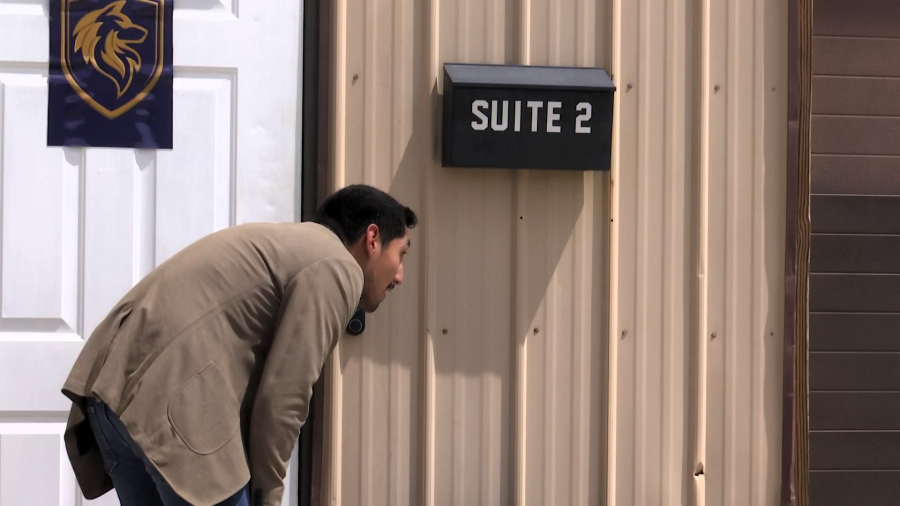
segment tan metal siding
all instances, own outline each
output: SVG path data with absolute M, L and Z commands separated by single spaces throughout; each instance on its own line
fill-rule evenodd
M 330 505 L 461 505 L 680 504 L 775 505 L 779 484 L 785 152 L 787 8 L 776 1 L 622 0 L 337 0 L 335 26 L 334 180 L 338 186 L 360 181 L 385 188 L 416 208 L 422 218 L 406 268 L 406 282 L 369 321 L 365 335 L 342 341 L 328 366 L 325 497 Z M 439 163 L 440 85 L 444 61 L 600 66 L 610 69 L 617 85 L 614 173 L 443 169 Z

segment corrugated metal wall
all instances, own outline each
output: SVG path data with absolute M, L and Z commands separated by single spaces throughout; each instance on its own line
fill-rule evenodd
M 336 186 L 362 181 L 389 190 L 421 213 L 406 271 L 406 283 L 370 321 L 364 336 L 343 340 L 329 364 L 324 477 L 328 505 L 644 505 L 701 504 L 734 506 L 776 504 L 779 486 L 787 79 L 787 5 L 776 0 L 335 0 L 335 75 L 333 175 Z M 439 161 L 441 72 L 444 61 L 600 66 L 610 69 L 618 86 L 613 173 L 443 169 Z

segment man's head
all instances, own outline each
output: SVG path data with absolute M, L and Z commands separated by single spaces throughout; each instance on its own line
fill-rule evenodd
M 342 189 L 327 198 L 320 207 L 314 221 L 332 230 L 342 241 L 361 266 L 365 281 L 359 307 L 369 313 L 374 312 L 392 289 L 403 282 L 403 259 L 410 246 L 408 231 L 416 226 L 418 219 L 414 212 L 386 193 L 373 187 L 364 185 L 353 185 Z

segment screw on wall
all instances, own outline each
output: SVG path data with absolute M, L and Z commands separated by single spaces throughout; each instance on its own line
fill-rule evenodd
M 354 74 L 352 78 L 352 83 L 354 86 L 359 77 L 358 74 Z
M 627 337 L 628 333 L 628 331 L 627 330 L 623 330 L 621 336 L 622 334 L 622 339 L 625 339 Z
M 630 91 L 633 87 L 633 85 L 632 83 L 628 83 L 626 86 L 626 91 Z
M 715 85 L 714 89 L 714 93 L 718 93 L 719 89 L 720 91 L 720 87 L 719 85 Z
M 448 335 L 448 329 L 443 329 L 442 333 L 446 335 L 447 333 Z
M 716 339 L 717 337 L 717 333 L 712 333 L 711 336 L 712 339 Z

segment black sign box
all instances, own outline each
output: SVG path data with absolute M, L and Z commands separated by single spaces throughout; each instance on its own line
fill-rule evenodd
M 604 171 L 610 169 L 613 109 L 615 86 L 606 71 L 596 68 L 549 67 L 471 64 L 444 64 L 442 164 L 446 167 L 581 170 L 586 171 Z

